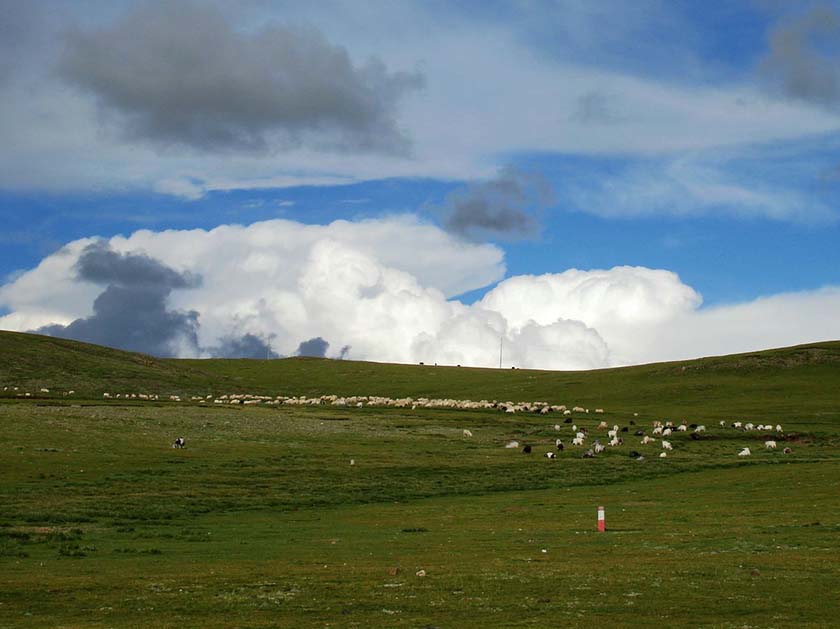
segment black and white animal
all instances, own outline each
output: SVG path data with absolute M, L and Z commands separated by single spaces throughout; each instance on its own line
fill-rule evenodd
M 172 445 L 173 448 L 177 448 L 180 449 L 185 447 L 185 440 L 183 437 L 179 437 L 177 438 L 176 438 Z
M 554 459 L 556 456 L 554 452 L 549 451 L 544 454 L 544 458 L 545 457 L 549 459 Z

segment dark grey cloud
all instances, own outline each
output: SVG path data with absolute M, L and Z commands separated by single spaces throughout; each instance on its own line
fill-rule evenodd
M 28 44 L 37 28 L 37 8 L 30 2 L 22 2 L 18 0 L 0 0 L 0 82 L 8 78 L 20 63 L 26 59 L 30 52 Z
M 445 228 L 462 236 L 479 238 L 484 237 L 522 238 L 535 235 L 540 228 L 533 212 L 552 202 L 553 195 L 549 184 L 539 175 L 529 174 L 513 169 L 503 169 L 495 179 L 469 185 L 449 194 L 442 209 Z
M 55 324 L 35 330 L 40 333 L 164 357 L 175 356 L 180 346 L 198 350 L 198 313 L 194 311 L 176 311 L 168 309 L 167 300 L 172 290 L 188 288 L 199 284 L 200 278 L 184 273 L 180 273 L 143 254 L 123 254 L 115 252 L 105 243 L 94 243 L 85 249 L 75 266 L 79 279 L 100 284 L 107 284 L 107 288 L 94 301 L 92 315 L 72 322 L 66 326 Z
M 209 349 L 208 351 L 213 357 L 224 358 L 275 359 L 280 357 L 278 353 L 274 352 L 269 345 L 268 341 L 253 334 L 248 333 L 238 337 L 232 336 L 222 337 L 218 346 Z
M 301 342 L 296 352 L 297 356 L 318 357 L 325 357 L 329 344 L 329 343 L 319 336 L 311 339 Z
M 421 86 L 421 75 L 389 71 L 381 61 L 372 57 L 365 65 L 355 65 L 344 48 L 330 43 L 314 28 L 275 24 L 256 31 L 236 31 L 222 13 L 211 5 L 181 1 L 144 3 L 108 27 L 93 31 L 75 30 L 69 33 L 59 69 L 65 80 L 95 96 L 105 116 L 129 137 L 167 146 L 180 146 L 203 151 L 272 151 L 303 144 L 315 149 L 405 153 L 410 145 L 396 122 L 396 107 L 402 95 Z
M 806 9 L 799 13 L 788 14 L 779 20 L 769 37 L 769 51 L 760 66 L 762 76 L 771 88 L 788 97 L 833 108 L 840 105 L 840 11 L 836 5 L 827 3 L 809 6 L 805 4 Z
M 149 285 L 166 287 L 173 289 L 194 287 L 200 285 L 200 279 L 188 272 L 180 273 L 156 260 L 143 254 L 123 254 L 113 251 L 106 242 L 99 242 L 86 246 L 76 265 L 76 270 L 80 279 L 94 283 L 130 286 L 142 286 Z

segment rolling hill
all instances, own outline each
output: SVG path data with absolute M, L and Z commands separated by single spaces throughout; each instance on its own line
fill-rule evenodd
M 216 359 L 207 360 L 161 359 L 63 339 L 0 331 L 0 385 L 36 392 L 43 387 L 54 391 L 76 390 L 75 398 L 100 399 L 104 391 L 191 395 L 217 395 L 231 392 L 278 395 L 379 395 L 468 399 L 533 400 L 645 412 L 653 409 L 700 413 L 711 416 L 774 410 L 774 414 L 824 415 L 827 408 L 840 408 L 840 340 L 764 351 L 684 361 L 588 371 L 505 370 L 297 358 L 274 360 Z

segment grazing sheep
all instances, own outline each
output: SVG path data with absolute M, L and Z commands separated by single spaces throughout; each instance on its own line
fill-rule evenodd
M 565 447 L 561 440 L 557 440 L 556 447 L 558 451 L 563 451 Z
M 185 447 L 185 440 L 183 437 L 179 437 L 177 438 L 176 438 L 172 445 L 173 448 L 177 448 L 180 449 Z
M 522 453 L 525 454 L 530 454 L 532 451 L 532 447 L 529 445 L 525 445 L 522 450 Z
M 659 458 L 666 458 L 667 456 L 667 452 L 664 451 L 659 454 Z
M 706 431 L 706 429 L 705 425 L 699 425 L 694 429 L 694 433 L 701 433 Z
M 649 436 L 644 436 L 641 442 L 643 445 L 647 445 L 647 444 L 652 442 L 656 440 Z
M 776 432 L 779 433 L 783 432 L 782 427 L 781 425 L 777 424 L 775 428 Z
M 600 408 L 597 408 L 593 411 L 597 414 L 600 414 L 604 413 L 604 410 Z
M 594 443 L 593 445 L 593 449 L 596 454 L 603 452 L 605 450 L 605 446 L 599 443 Z
M 777 448 L 777 444 L 775 440 L 768 440 L 764 442 L 765 447 L 768 449 L 775 449 Z
M 467 429 L 464 429 L 463 432 L 463 436 L 466 437 L 472 437 L 473 435 L 471 431 Z
M 670 436 L 672 433 L 672 429 L 670 428 L 665 428 L 662 432 L 662 436 Z
M 739 453 L 738 451 L 738 456 L 750 456 L 751 452 L 749 448 L 745 446 Z
M 641 456 L 640 453 L 634 450 L 632 450 L 629 454 L 630 457 L 635 459 Z
M 508 442 L 505 447 L 506 448 L 510 449 L 514 449 L 519 447 L 519 442 L 515 440 Z
M 601 421 L 597 427 L 596 429 L 601 430 L 603 430 L 607 428 L 607 424 L 605 421 Z
M 652 431 L 653 436 L 654 435 L 662 435 L 663 433 L 663 428 L 660 426 L 655 426 Z
M 668 441 L 662 439 L 661 444 L 663 449 L 666 450 L 673 450 L 672 444 Z
M 792 449 L 790 447 L 786 447 L 782 450 L 784 454 L 788 454 L 792 453 Z
M 623 440 L 619 438 L 615 437 L 614 437 L 610 440 L 609 445 L 615 447 L 623 444 Z
M 576 438 L 578 438 L 582 440 L 584 440 L 586 437 L 585 433 L 581 431 L 580 431 L 576 433 Z
M 556 424 L 555 423 L 554 428 L 558 432 L 561 428 L 560 424 Z
M 742 426 L 742 422 L 738 421 L 732 423 L 732 427 L 736 429 L 740 429 Z
M 584 441 L 583 438 L 577 437 L 575 437 L 572 441 L 572 445 L 577 446 L 582 446 Z
M 634 433 L 635 436 L 644 436 L 645 434 L 643 430 L 636 430 Z
M 555 446 L 559 448 L 563 445 L 563 443 L 561 439 L 556 439 L 555 442 Z
M 582 458 L 594 458 L 594 453 L 592 449 L 589 449 L 583 453 Z
M 550 459 L 555 459 L 556 457 L 555 453 L 551 451 L 544 453 L 544 457 Z

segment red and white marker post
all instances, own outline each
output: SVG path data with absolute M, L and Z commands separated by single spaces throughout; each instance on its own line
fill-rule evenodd
M 603 506 L 599 506 L 597 512 L 597 524 L 599 532 L 605 532 L 606 528 L 605 519 L 605 510 Z

